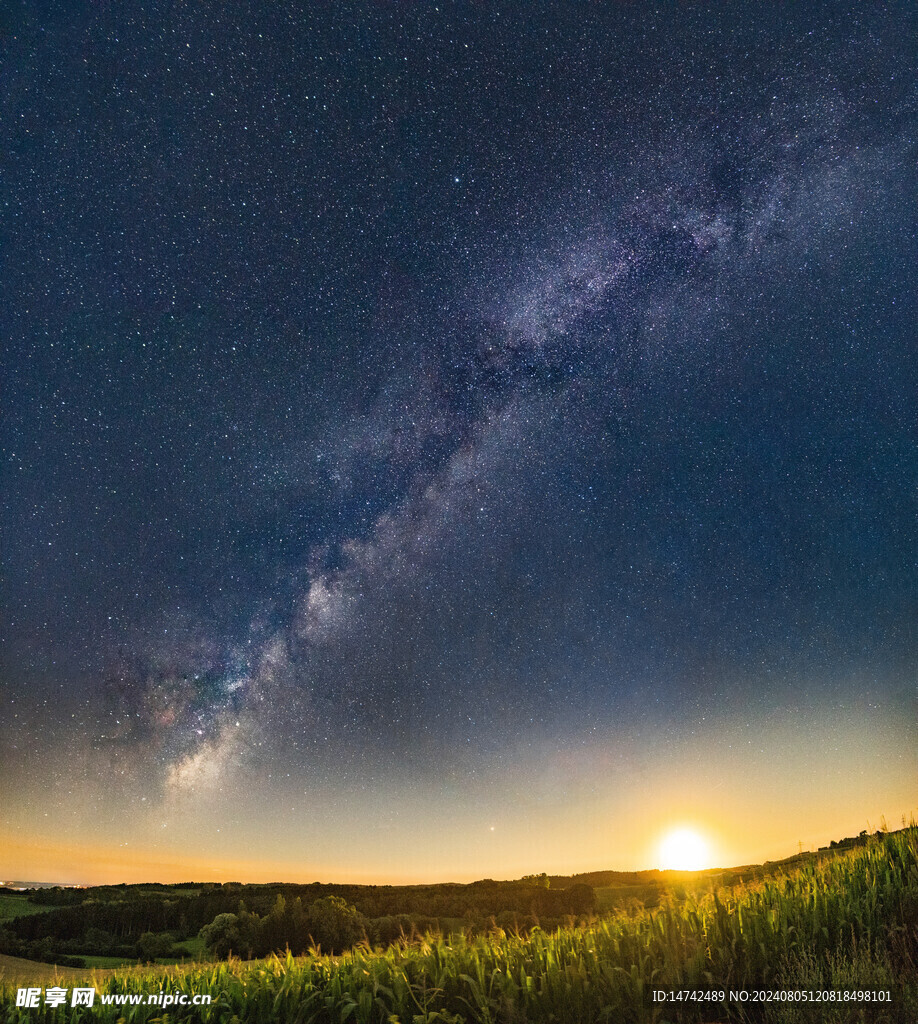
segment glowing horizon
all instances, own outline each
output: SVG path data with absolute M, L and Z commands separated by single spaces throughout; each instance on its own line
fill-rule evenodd
M 486 878 L 513 880 L 539 871 L 524 870 L 508 873 L 490 872 L 457 874 L 387 875 L 371 872 L 336 872 L 333 865 L 305 867 L 283 862 L 272 864 L 256 860 L 223 863 L 216 868 L 212 862 L 154 851 L 133 852 L 118 859 L 106 845 L 98 847 L 53 845 L 42 839 L 10 841 L 0 836 L 0 851 L 5 857 L 4 864 L 19 865 L 23 870 L 8 870 L 0 876 L 0 884 L 19 882 L 84 886 L 154 883 L 171 885 L 192 882 L 263 884 L 279 883 L 308 884 L 312 882 L 377 885 L 393 885 L 466 883 Z M 814 852 L 829 845 L 830 841 L 858 835 L 862 830 L 856 822 L 849 827 L 842 826 L 819 837 L 810 845 L 801 840 L 770 849 L 768 856 L 743 856 L 722 861 L 711 855 L 703 868 L 665 867 L 658 863 L 594 864 L 571 871 L 552 871 L 547 874 L 566 877 L 598 871 L 651 871 L 689 873 L 724 870 L 790 858 L 798 852 L 798 843 L 802 843 L 803 852 Z M 916 815 L 914 811 L 897 816 L 888 831 L 897 831 L 902 820 L 913 821 Z M 81 863 L 83 868 L 68 872 L 58 867 L 62 863 Z M 47 864 L 49 870 L 36 876 L 35 868 Z
M 901 771 L 882 743 L 908 743 L 908 728 L 897 738 L 890 722 L 878 718 L 876 731 L 866 728 L 862 714 L 840 715 L 830 726 L 831 743 L 805 742 L 811 728 L 799 713 L 776 719 L 758 735 L 765 750 L 755 756 L 741 740 L 749 732 L 741 722 L 719 724 L 717 734 L 667 748 L 647 737 L 611 748 L 611 740 L 533 760 L 521 757 L 517 763 L 469 785 L 444 811 L 438 787 L 404 786 L 400 795 L 391 781 L 344 797 L 334 789 L 312 791 L 297 811 L 290 791 L 251 776 L 248 784 L 266 787 L 262 809 L 248 821 L 227 827 L 218 789 L 203 785 L 199 792 L 163 793 L 159 802 L 128 794 L 122 817 L 101 801 L 70 808 L 70 844 L 35 827 L 31 801 L 19 808 L 17 829 L 4 828 L 0 842 L 0 874 L 16 879 L 112 885 L 123 881 L 331 881 L 396 884 L 520 877 L 527 874 L 573 875 L 596 870 L 649 870 L 659 867 L 660 836 L 677 827 L 691 827 L 706 839 L 712 867 L 729 867 L 791 857 L 801 843 L 810 850 L 865 829 L 896 828 L 916 812 L 908 769 Z M 347 835 L 352 821 L 362 822 L 361 842 L 349 845 Z M 59 818 L 68 811 L 59 806 L 49 816 Z

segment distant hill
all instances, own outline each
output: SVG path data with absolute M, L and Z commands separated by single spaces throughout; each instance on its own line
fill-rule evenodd
M 655 870 L 648 870 L 628 872 L 610 870 L 602 870 L 566 876 L 554 875 L 548 876 L 551 888 L 563 888 L 573 884 L 587 884 L 594 888 L 599 887 L 637 886 L 652 884 L 658 884 L 664 880 L 665 876 L 674 873 Z
M 13 880 L 11 881 L 0 881 L 0 890 L 6 889 L 18 891 L 28 889 L 65 888 L 81 888 L 83 887 L 75 883 L 48 882 L 42 881 L 27 881 Z
M 670 870 L 647 870 L 628 872 L 609 870 L 602 870 L 565 876 L 559 875 L 547 875 L 551 888 L 565 888 L 575 884 L 585 884 L 595 888 L 616 888 L 667 884 L 688 878 L 709 878 L 723 884 L 729 884 L 761 877 L 774 871 L 797 866 L 825 855 L 862 846 L 872 839 L 880 839 L 884 834 L 894 835 L 908 830 L 903 829 L 894 831 L 869 833 L 865 830 L 857 836 L 834 840 L 827 846 L 820 847 L 817 851 L 804 851 L 777 861 L 709 869 L 693 872 L 686 872 Z

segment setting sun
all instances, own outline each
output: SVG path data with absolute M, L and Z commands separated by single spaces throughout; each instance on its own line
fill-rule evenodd
M 661 869 L 692 871 L 701 870 L 708 866 L 709 850 L 707 842 L 696 832 L 687 828 L 680 828 L 667 834 L 660 843 L 659 852 L 659 865 Z

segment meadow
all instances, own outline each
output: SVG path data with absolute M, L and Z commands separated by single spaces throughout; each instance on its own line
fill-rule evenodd
M 210 1007 L 165 1010 L 161 1005 L 102 1006 L 98 996 L 94 1008 L 15 1008 L 15 990 L 8 985 L 0 994 L 0 1020 L 22 1023 L 88 1020 L 138 1022 L 193 1020 L 231 1024 L 281 1022 L 352 1024 L 560 1024 L 758 1021 L 780 1024 L 869 1021 L 903 1024 L 918 1021 L 918 830 L 913 827 L 841 853 L 835 852 L 753 882 L 668 898 L 654 908 L 599 916 L 549 932 L 518 935 L 496 928 L 487 935 L 424 936 L 375 950 L 363 945 L 340 956 L 272 957 L 265 960 L 112 971 L 95 977 L 99 994 L 206 993 L 213 997 Z M 803 990 L 809 993 L 873 993 L 873 1001 L 826 997 L 820 1002 L 740 1002 L 709 995 L 732 990 Z M 709 992 L 702 1001 L 653 1002 L 653 991 Z M 875 1001 L 878 993 L 889 994 L 888 1001 Z
M 44 912 L 48 908 L 33 903 L 26 896 L 10 895 L 1 895 L 0 900 L 0 922 L 5 920 L 27 915 L 32 915 Z

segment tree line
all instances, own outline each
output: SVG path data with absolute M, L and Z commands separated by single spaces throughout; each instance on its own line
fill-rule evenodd
M 85 889 L 45 889 L 29 894 L 30 902 L 55 908 L 9 920 L 0 931 L 0 952 L 32 959 L 53 960 L 85 954 L 132 958 L 179 957 L 188 952 L 177 944 L 201 933 L 213 955 L 220 956 L 231 950 L 255 956 L 287 948 L 301 952 L 318 943 L 326 952 L 343 948 L 363 939 L 380 946 L 423 931 L 480 930 L 496 927 L 525 931 L 539 924 L 547 929 L 559 926 L 566 918 L 590 914 L 596 906 L 594 891 L 583 883 L 552 891 L 542 876 L 516 882 L 482 881 L 466 885 L 400 886 L 293 885 L 289 884 L 247 885 L 232 883 L 196 886 L 120 886 Z

